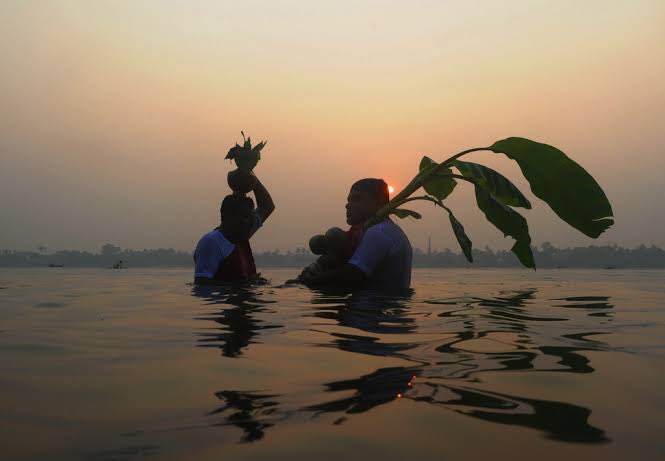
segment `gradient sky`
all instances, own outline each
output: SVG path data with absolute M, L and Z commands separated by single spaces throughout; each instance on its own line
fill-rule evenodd
M 398 190 L 413 177 L 423 153 L 440 160 L 466 148 L 486 145 L 509 136 L 523 136 L 560 147 L 598 179 L 613 204 L 617 225 L 595 242 L 561 222 L 544 203 L 534 198 L 535 209 L 526 212 L 534 244 L 549 241 L 558 246 L 615 243 L 629 247 L 642 243 L 665 246 L 665 3 L 661 1 L 333 1 L 56 1 L 2 0 L 0 14 L 0 248 L 35 250 L 39 244 L 54 249 L 97 249 L 107 241 L 128 248 L 174 247 L 191 251 L 202 234 L 217 225 L 219 202 L 228 192 L 225 175 L 233 166 L 222 159 L 243 130 L 254 138 L 270 140 L 256 172 L 274 195 L 278 210 L 252 243 L 257 250 L 305 246 L 310 236 L 334 225 L 344 226 L 344 203 L 351 182 L 362 177 L 383 177 Z M 460 184 L 448 202 L 477 247 L 507 248 L 513 243 L 483 219 L 468 185 Z M 430 234 L 434 248 L 457 248 L 445 212 L 423 205 L 424 220 L 401 222 L 414 246 L 425 248 Z M 469 156 L 501 171 L 532 197 L 516 166 L 494 153 Z

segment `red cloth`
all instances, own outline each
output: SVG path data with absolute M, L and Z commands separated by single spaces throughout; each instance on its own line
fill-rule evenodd
M 214 279 L 225 281 L 240 281 L 256 275 L 257 273 L 252 251 L 249 240 L 245 240 L 237 243 L 235 243 L 235 247 L 231 254 L 222 261 L 215 275 Z

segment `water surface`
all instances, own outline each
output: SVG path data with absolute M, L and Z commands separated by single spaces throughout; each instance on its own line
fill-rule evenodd
M 152 269 L 105 270 L 67 269 L 0 269 L 0 404 L 0 460 L 269 459 L 357 459 L 371 457 L 384 460 L 476 458 L 559 459 L 565 456 L 593 459 L 664 459 L 665 449 L 662 433 L 665 404 L 665 270 L 414 270 L 412 295 L 382 296 L 369 293 L 347 294 L 278 286 L 295 274 L 295 270 L 268 270 L 272 285 L 241 289 L 200 289 L 188 284 L 192 271 Z

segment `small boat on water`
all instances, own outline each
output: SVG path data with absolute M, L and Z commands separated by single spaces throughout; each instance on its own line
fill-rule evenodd
M 119 260 L 118 262 L 112 265 L 107 267 L 109 269 L 126 269 L 127 267 L 128 266 L 124 265 L 122 260 Z
M 64 264 L 48 264 L 48 267 L 51 268 L 63 268 L 64 266 Z

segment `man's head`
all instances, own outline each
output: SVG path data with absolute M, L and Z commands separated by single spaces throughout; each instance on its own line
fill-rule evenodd
M 239 195 L 229 195 L 224 198 L 220 209 L 221 221 L 221 228 L 227 238 L 233 242 L 249 239 L 254 222 L 254 203 L 251 198 Z
M 366 178 L 358 181 L 352 185 L 347 199 L 346 210 L 347 224 L 352 225 L 361 224 L 371 217 L 382 207 L 389 201 L 388 185 L 382 179 Z

